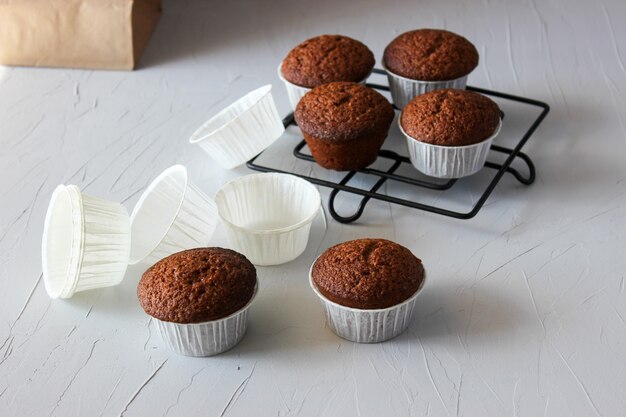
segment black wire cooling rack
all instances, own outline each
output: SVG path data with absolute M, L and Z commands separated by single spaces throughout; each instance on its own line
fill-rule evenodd
M 451 210 L 381 193 L 378 191 L 386 181 L 393 181 L 407 185 L 442 191 L 452 188 L 457 182 L 457 178 L 442 182 L 438 179 L 420 179 L 396 173 L 403 164 L 411 165 L 409 158 L 390 150 L 379 150 L 378 158 L 387 160 L 392 164 L 385 170 L 369 168 L 349 172 L 338 182 L 331 181 L 260 165 L 255 162 L 262 153 L 247 161 L 247 167 L 256 171 L 286 173 L 298 176 L 318 185 L 331 188 L 328 204 L 328 210 L 334 219 L 342 223 L 350 223 L 360 218 L 370 198 L 460 219 L 469 219 L 474 217 L 481 209 L 505 173 L 512 174 L 521 184 L 530 185 L 534 182 L 536 174 L 534 165 L 529 156 L 520 151 L 550 111 L 549 105 L 543 102 L 519 96 L 475 87 L 467 86 L 466 89 L 486 95 L 538 107 L 542 110 L 513 148 L 491 144 L 491 153 L 507 155 L 503 163 L 486 162 L 485 167 L 497 171 L 490 182 L 486 183 L 483 193 L 475 202 L 469 211 L 465 212 Z M 352 193 L 362 197 L 355 212 L 348 216 L 339 215 L 335 209 L 335 201 L 340 192 Z M 348 184 L 357 173 L 368 175 L 377 180 L 368 188 L 361 188 Z M 299 159 L 315 163 L 312 156 L 301 151 L 307 145 L 302 139 L 294 148 L 293 155 Z M 511 166 L 516 157 L 528 167 L 528 175 L 525 176 Z M 282 120 L 286 127 L 296 123 L 292 112 Z M 389 91 L 389 86 L 367 83 L 368 87 L 383 91 Z M 374 69 L 372 73 L 387 75 L 383 70 Z

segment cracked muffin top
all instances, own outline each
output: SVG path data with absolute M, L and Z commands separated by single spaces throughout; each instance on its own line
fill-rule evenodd
M 425 81 L 440 81 L 457 79 L 468 74 L 478 65 L 479 59 L 478 52 L 472 43 L 465 38 L 449 31 L 433 29 L 421 29 L 403 33 L 394 39 L 384 50 L 383 63 L 388 70 L 397 75 L 411 79 Z
M 400 123 L 404 131 L 410 136 L 418 141 L 441 146 L 464 146 L 478 143 L 486 139 L 496 131 L 500 122 L 500 110 L 497 104 L 486 96 L 466 90 L 441 89 L 418 96 L 406 105 L 400 117 Z
M 303 96 L 295 109 L 295 119 L 300 129 L 310 135 L 323 140 L 332 141 L 347 141 L 356 139 L 364 136 L 386 134 L 394 118 L 394 111 L 392 106 L 386 98 L 374 90 L 360 83 L 342 82 L 333 82 L 316 87 Z
M 253 296 L 256 284 L 256 269 L 245 256 L 232 250 L 214 247 L 191 249 L 173 254 L 157 262 L 144 273 L 138 285 L 137 293 L 140 304 L 146 313 L 160 320 L 178 323 L 196 323 L 220 319 L 228 316 L 244 307 Z
M 286 80 L 299 86 L 310 88 L 333 81 L 344 81 L 361 82 L 369 75 L 375 63 L 374 55 L 366 45 L 354 39 L 340 35 L 322 35 L 307 40 L 298 45 L 290 51 L 281 64 L 281 73 Z
M 320 292 L 331 301 L 349 307 L 361 309 L 378 309 L 390 307 L 401 303 L 409 298 L 421 287 L 424 280 L 424 270 L 421 260 L 413 255 L 410 250 L 394 242 L 383 239 L 359 239 L 345 242 L 327 249 L 315 262 L 311 272 L 313 281 Z

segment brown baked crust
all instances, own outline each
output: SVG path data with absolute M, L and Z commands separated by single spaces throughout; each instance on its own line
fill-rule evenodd
M 497 104 L 486 96 L 466 90 L 443 89 L 427 93 L 416 97 L 403 109 L 400 119 L 401 126 L 407 134 L 418 141 L 443 146 L 464 146 L 480 142 L 486 139 L 494 133 L 500 122 L 500 110 Z
M 243 308 L 252 298 L 256 283 L 256 270 L 246 257 L 232 250 L 220 248 L 197 248 L 176 253 L 165 258 L 155 264 L 144 273 L 138 285 L 137 293 L 140 304 L 146 313 L 162 321 L 181 323 L 197 323 L 223 318 Z
M 465 38 L 449 31 L 433 29 L 420 29 L 403 33 L 394 39 L 384 50 L 383 63 L 388 70 L 397 75 L 415 80 L 428 81 L 439 81 L 456 79 L 468 74 L 478 65 L 479 55 L 474 45 Z
M 286 80 L 292 83 L 303 87 L 312 88 L 325 83 L 336 81 L 344 81 L 361 82 L 369 75 L 375 63 L 375 59 L 371 50 L 361 42 L 342 35 L 322 35 L 307 40 L 298 45 L 290 51 L 281 64 L 281 73 Z
M 362 169 L 372 164 L 377 159 L 379 150 L 386 138 L 386 132 L 372 136 L 366 136 L 350 141 L 328 141 L 320 139 L 303 132 L 304 138 L 317 164 L 324 168 L 339 171 L 349 171 Z
M 424 278 L 424 270 L 421 260 L 414 256 L 407 248 L 385 239 L 358 239 L 340 244 L 327 249 L 315 262 L 312 269 L 312 278 L 319 291 L 329 300 L 345 306 L 361 309 L 377 309 L 390 307 L 401 303 L 411 297 L 422 285 Z
M 365 136 L 374 136 L 387 133 L 394 117 L 393 107 L 386 98 L 374 90 L 362 84 L 349 82 L 333 82 L 316 87 L 305 94 L 298 104 L 295 111 L 295 119 L 301 130 L 306 133 L 319 139 L 330 141 L 349 141 Z

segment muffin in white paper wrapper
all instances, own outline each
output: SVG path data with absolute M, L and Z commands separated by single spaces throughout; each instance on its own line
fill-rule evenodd
M 284 84 L 286 88 L 291 108 L 295 111 L 297 105 L 302 97 L 313 88 L 303 87 L 292 83 L 286 79 L 284 77 L 281 70 L 282 61 L 278 68 L 278 75 L 281 80 Z M 369 75 L 368 76 L 360 83 L 365 83 Z
M 477 172 L 483 168 L 493 140 L 498 134 L 502 124 L 501 120 L 493 134 L 486 139 L 478 143 L 464 146 L 443 146 L 426 143 L 413 138 L 406 133 L 400 123 L 401 117 L 399 117 L 398 122 L 401 132 L 405 135 L 408 147 L 410 161 L 415 168 L 426 175 L 438 178 L 460 178 L 469 176 Z
M 233 249 L 244 254 L 255 265 L 276 265 L 288 262 L 298 257 L 305 249 L 308 241 L 311 224 L 321 207 L 321 197 L 316 187 L 307 181 L 293 175 L 276 173 L 262 173 L 240 177 L 222 186 L 215 198 L 220 218 L 226 224 L 229 241 Z
M 214 160 L 226 169 L 234 168 L 244 163 L 267 148 L 282 135 L 285 129 L 277 110 L 271 92 L 271 85 L 266 85 L 249 93 L 215 115 L 194 132 L 190 139 L 190 143 L 199 145 Z
M 427 81 L 415 80 L 397 75 L 385 68 L 387 75 L 388 81 L 393 103 L 398 109 L 402 109 L 414 98 L 425 93 L 441 89 L 465 89 L 468 75 L 463 76 L 459 78 L 451 80 L 435 81 Z
M 311 88 L 303 87 L 292 83 L 285 79 L 281 72 L 282 61 L 278 68 L 278 75 L 281 80 L 284 84 L 286 88 L 290 105 L 295 112 L 296 107 L 300 100 Z
M 197 187 L 189 181 L 187 170 L 183 165 L 174 165 L 163 172 L 150 184 L 137 203 L 131 215 L 132 244 L 130 254 L 130 264 L 140 263 L 149 265 L 169 255 L 182 250 L 206 245 L 212 237 L 218 220 L 216 203 Z
M 333 332 L 345 339 L 359 343 L 379 343 L 394 338 L 407 329 L 413 319 L 417 296 L 423 288 L 426 277 L 425 271 L 421 285 L 413 295 L 401 303 L 387 308 L 379 309 L 361 309 L 344 306 L 328 299 L 320 292 L 312 277 L 313 262 L 309 275 L 309 282 L 311 287 L 320 300 L 324 311 L 327 323 Z
M 252 297 L 244 307 L 232 314 L 224 318 L 205 322 L 184 324 L 164 321 L 153 318 L 164 342 L 172 351 L 185 356 L 203 357 L 215 355 L 226 351 L 237 345 L 246 333 L 248 322 L 248 310 L 255 298 L 258 291 L 258 280 Z
M 51 298 L 70 298 L 74 293 L 86 290 L 117 285 L 122 281 L 127 267 L 131 244 L 129 216 L 125 207 L 118 203 L 83 194 L 76 185 L 59 185 L 53 192 L 46 216 L 42 244 L 42 256 L 43 276 L 45 287 Z

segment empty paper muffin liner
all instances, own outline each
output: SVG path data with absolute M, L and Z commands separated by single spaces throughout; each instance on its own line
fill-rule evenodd
M 141 196 L 131 215 L 132 241 L 130 263 L 135 264 L 141 262 L 149 265 L 172 254 L 183 250 L 207 245 L 214 232 L 218 221 L 217 208 L 214 201 L 189 181 L 186 168 L 181 165 L 176 165 L 167 169 L 156 178 Z
M 321 198 L 318 189 L 307 181 L 293 175 L 276 173 L 260 173 L 238 178 L 222 186 L 215 198 L 220 217 L 226 226 L 229 241 L 232 248 L 243 254 L 255 265 L 276 265 L 288 262 L 299 256 L 305 249 L 308 241 L 311 224 L 321 206 Z
M 414 98 L 418 96 L 435 90 L 452 88 L 453 89 L 465 89 L 468 75 L 453 80 L 433 81 L 425 81 L 415 80 L 397 75 L 385 68 L 387 75 L 390 90 L 393 102 L 398 109 L 402 109 Z
M 319 290 L 312 277 L 313 262 L 309 274 L 309 282 L 312 289 L 320 299 L 325 315 L 328 326 L 340 337 L 358 343 L 377 343 L 392 339 L 407 329 L 413 318 L 417 297 L 423 288 L 426 276 L 424 271 L 424 278 L 420 287 L 412 296 L 400 304 L 382 309 L 360 309 L 344 306 L 327 299 Z
M 498 134 L 500 130 L 502 122 L 500 122 L 491 136 L 484 140 L 478 143 L 464 146 L 442 146 L 425 143 L 413 138 L 406 133 L 402 127 L 400 116 L 398 122 L 401 132 L 405 135 L 408 147 L 410 161 L 415 168 L 426 175 L 438 178 L 460 178 L 472 175 L 483 168 L 493 140 Z
M 237 345 L 246 333 L 248 322 L 248 310 L 255 298 L 258 291 L 258 280 L 253 294 L 249 302 L 240 310 L 224 318 L 206 322 L 185 324 L 163 321 L 154 319 L 162 339 L 171 350 L 181 355 L 198 357 L 211 356 L 227 351 Z
M 45 287 L 51 298 L 68 298 L 77 292 L 116 285 L 123 279 L 127 266 L 130 250 L 130 226 L 128 213 L 121 204 L 83 194 L 76 185 L 59 185 L 53 193 L 46 216 L 42 244 L 42 256 L 43 276 Z
M 223 110 L 203 124 L 190 138 L 190 143 L 199 145 L 211 158 L 219 163 L 223 168 L 231 169 L 244 163 L 267 148 L 278 138 L 282 135 L 285 129 L 277 110 L 271 92 L 271 85 L 266 85 L 251 92 Z

